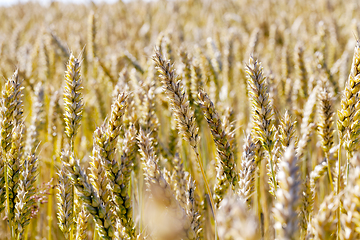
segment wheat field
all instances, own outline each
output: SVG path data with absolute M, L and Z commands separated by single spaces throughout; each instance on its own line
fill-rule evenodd
M 0 239 L 53 240 L 115 239 L 134 240 L 272 240 L 323 239 L 360 240 L 360 112 L 360 2 L 356 0 L 193 0 L 120 1 L 114 3 L 80 4 L 53 2 L 49 5 L 27 2 L 0 8 L 0 71 L 1 105 L 0 190 Z

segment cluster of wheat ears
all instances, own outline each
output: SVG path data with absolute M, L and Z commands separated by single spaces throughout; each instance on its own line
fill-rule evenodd
M 360 136 L 360 43 L 357 39 L 360 34 L 360 2 L 356 0 L 226 0 L 129 1 L 125 3 L 120 0 L 116 3 L 76 4 L 54 2 L 47 6 L 31 3 L 0 7 L 0 117 L 0 239 L 74 239 L 235 240 L 360 239 Z

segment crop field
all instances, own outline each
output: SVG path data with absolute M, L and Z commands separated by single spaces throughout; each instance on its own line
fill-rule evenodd
M 51 240 L 119 239 L 126 240 L 360 240 L 360 0 L 187 0 L 119 1 L 114 3 L 94 3 L 82 4 L 55 2 L 45 6 L 35 2 L 22 3 L 0 8 L 0 239 Z

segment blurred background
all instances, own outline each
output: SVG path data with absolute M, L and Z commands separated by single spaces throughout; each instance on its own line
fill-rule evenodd
M 31 1 L 32 2 L 38 2 L 43 4 L 46 5 L 51 4 L 49 3 L 54 2 L 54 0 L 0 0 L 0 6 L 8 6 L 13 5 L 19 3 L 23 3 Z M 105 2 L 109 3 L 113 3 L 117 1 L 118 0 L 92 0 L 94 1 L 86 0 L 61 0 L 57 2 L 70 3 L 91 3 L 91 2 L 98 3 Z

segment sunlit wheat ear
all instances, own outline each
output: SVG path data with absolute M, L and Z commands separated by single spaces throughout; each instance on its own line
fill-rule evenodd
M 134 125 L 130 125 L 129 129 L 126 131 L 122 149 L 121 162 L 114 158 L 114 154 L 107 155 L 108 157 L 102 159 L 103 161 L 103 165 L 106 171 L 107 177 L 109 180 L 109 187 L 111 191 L 111 197 L 113 202 L 115 206 L 115 213 L 121 224 L 125 229 L 125 233 L 129 235 L 129 237 L 135 237 L 135 230 L 134 223 L 132 217 L 132 213 L 131 200 L 129 197 L 127 190 L 129 186 L 130 176 L 133 169 L 137 148 L 136 147 L 136 135 L 137 131 Z M 101 152 L 105 155 L 107 149 L 106 147 L 106 141 L 104 138 L 95 140 L 103 146 Z M 113 161 L 109 161 L 110 158 L 113 158 Z M 105 145 L 102 145 L 104 143 L 105 141 Z
M 15 229 L 16 235 L 18 239 L 24 239 L 25 230 L 26 226 L 30 223 L 31 218 L 31 214 L 33 210 L 33 208 L 36 204 L 34 197 L 36 189 L 35 181 L 36 183 L 38 173 L 37 172 L 38 165 L 37 161 L 38 159 L 33 155 L 28 155 L 25 160 L 22 169 L 21 175 L 21 179 L 19 183 L 19 189 L 16 197 L 15 212 Z
M 249 210 L 245 203 L 240 199 L 233 195 L 231 196 L 226 196 L 220 204 L 218 212 L 218 232 L 220 239 L 236 239 L 253 240 L 260 239 L 259 223 L 251 210 Z
M 347 151 L 347 177 L 349 170 L 349 161 L 352 156 L 354 151 L 358 145 L 359 128 L 360 114 L 359 96 L 360 84 L 360 42 L 357 41 L 354 52 L 352 65 L 351 66 L 351 70 L 344 91 L 341 101 L 341 109 L 337 112 L 338 114 L 337 129 L 338 127 L 340 143 L 343 143 L 346 151 Z
M 116 147 L 117 139 L 120 133 L 122 121 L 123 121 L 122 118 L 128 105 L 127 101 L 128 97 L 127 93 L 120 93 L 116 98 L 111 107 L 111 114 L 109 119 L 108 122 L 106 130 L 106 137 L 103 142 L 103 146 L 106 150 L 106 156 L 104 160 L 105 162 L 109 161 L 110 162 L 114 160 Z
M 155 61 L 163 87 L 170 101 L 171 107 L 174 113 L 178 128 L 184 139 L 188 141 L 193 148 L 198 149 L 198 142 L 200 138 L 198 135 L 198 129 L 195 122 L 194 114 L 190 107 L 188 101 L 187 96 L 184 92 L 182 85 L 176 74 L 174 69 L 170 62 L 162 58 L 160 52 L 156 51 L 153 60 Z
M 83 102 L 81 90 L 83 89 L 82 84 L 82 80 L 80 72 L 81 62 L 71 53 L 66 67 L 65 78 L 64 93 L 63 97 L 64 103 L 64 111 L 65 109 L 64 117 L 66 126 L 65 128 L 65 132 L 67 136 L 70 140 L 71 147 L 73 148 L 74 140 L 75 136 L 80 125 L 80 122 L 82 118 L 83 106 Z
M 250 134 L 246 136 L 245 141 L 243 148 L 243 153 L 242 157 L 241 168 L 239 176 L 239 189 L 238 194 L 242 200 L 248 204 L 248 206 L 250 206 L 251 198 L 254 192 L 255 174 L 256 167 L 255 160 L 255 145 L 252 141 Z
M 86 209 L 93 217 L 100 236 L 104 239 L 112 239 L 114 236 L 114 228 L 111 221 L 112 217 L 112 211 L 106 211 L 105 203 L 101 199 L 93 187 L 88 179 L 87 175 L 80 165 L 78 160 L 73 156 L 73 153 L 64 150 L 61 154 L 61 160 L 65 167 L 68 175 L 72 183 L 76 188 L 78 192 L 80 198 Z
M 300 193 L 300 187 L 299 170 L 297 158 L 295 155 L 295 150 L 293 145 L 290 145 L 285 151 L 283 159 L 279 165 L 278 179 L 279 187 L 276 193 L 276 201 L 273 209 L 273 213 L 275 221 L 274 227 L 276 231 L 277 238 L 282 239 L 295 239 L 299 236 L 298 227 L 298 212 Z
M 73 195 L 73 189 L 70 180 L 66 174 L 66 170 L 63 168 L 59 170 L 58 175 L 59 182 L 57 186 L 57 192 L 56 196 L 57 200 L 57 214 L 58 224 L 60 229 L 63 233 L 66 239 L 69 239 L 74 226 L 73 223 L 74 219 L 73 212 L 73 206 L 74 202 Z
M 274 186 L 274 192 L 276 192 L 277 187 L 276 176 L 276 172 L 273 155 L 273 151 L 275 142 L 274 136 L 276 130 L 275 130 L 272 104 L 269 99 L 269 94 L 268 85 L 266 81 L 266 78 L 263 74 L 263 69 L 260 63 L 252 57 L 250 57 L 249 66 L 248 64 L 246 72 L 247 74 L 247 82 L 251 107 L 251 116 L 254 135 L 254 139 L 260 141 L 261 145 L 266 151 L 268 155 L 268 159 L 270 167 L 270 172 L 273 181 L 272 185 Z
M 103 158 L 105 152 L 101 145 L 105 140 L 106 137 L 104 127 L 103 125 L 95 130 L 93 138 L 94 145 L 93 147 L 89 171 L 90 169 L 89 179 L 94 189 L 97 193 L 99 197 L 104 203 L 106 211 L 110 211 L 110 206 L 109 197 L 110 193 L 108 187 L 109 181 L 105 174 L 105 170 L 102 164 Z
M 3 151 L 5 152 L 9 150 L 11 146 L 11 135 L 15 124 L 22 122 L 22 110 L 23 112 L 22 105 L 22 92 L 23 88 L 18 74 L 18 70 L 16 70 L 13 75 L 10 79 L 6 81 L 5 85 L 2 89 L 1 110 L 1 146 Z
M 106 192 L 106 187 L 110 187 L 110 196 L 115 206 L 115 213 L 125 229 L 125 233 L 131 238 L 135 238 L 135 231 L 134 224 L 132 217 L 131 201 L 127 192 L 129 184 L 131 172 L 133 168 L 133 163 L 135 158 L 136 144 L 136 129 L 134 125 L 130 125 L 125 134 L 125 138 L 123 141 L 122 155 L 120 161 L 116 158 L 116 148 L 121 129 L 121 125 L 123 122 L 122 118 L 128 105 L 128 97 L 127 93 L 120 93 L 112 105 L 110 118 L 106 127 L 106 129 L 100 128 L 95 132 L 94 142 L 97 147 L 96 150 L 97 154 L 101 159 L 102 168 L 106 171 L 106 181 L 103 179 L 102 189 Z M 92 183 L 96 184 L 97 180 Z

